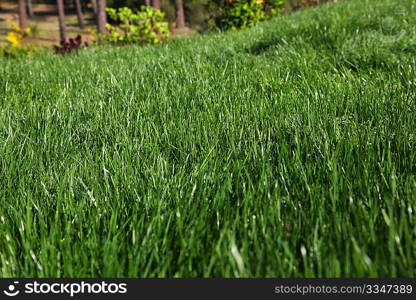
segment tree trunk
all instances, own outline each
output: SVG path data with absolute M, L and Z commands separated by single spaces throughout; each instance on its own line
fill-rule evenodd
M 92 8 L 95 16 L 97 16 L 97 0 L 91 0 Z
M 153 0 L 153 7 L 156 9 L 160 10 L 160 0 Z
M 62 40 L 66 40 L 65 23 L 65 17 L 64 4 L 63 0 L 57 0 L 58 15 L 59 23 L 60 39 Z
M 150 6 L 151 5 L 150 0 L 145 0 L 145 4 L 146 6 Z
M 184 28 L 186 27 L 185 22 L 185 17 L 183 4 L 183 0 L 175 0 L 176 14 L 176 27 L 179 29 Z
M 26 9 L 26 5 L 25 0 L 19 0 L 18 3 L 18 8 L 19 22 L 19 26 L 23 32 L 27 27 L 27 20 Z
M 104 34 L 106 33 L 106 29 L 105 27 L 107 22 L 106 7 L 106 0 L 97 0 L 97 29 L 99 34 Z
M 27 11 L 29 18 L 33 18 L 34 16 L 32 5 L 32 0 L 27 0 Z
M 84 24 L 84 19 L 81 4 L 80 0 L 75 0 L 76 10 L 77 11 L 77 15 L 79 26 L 82 29 L 84 29 L 85 25 Z

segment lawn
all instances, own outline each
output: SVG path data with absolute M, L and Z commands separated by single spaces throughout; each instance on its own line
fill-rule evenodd
M 94 47 L 66 57 L 46 55 L 23 60 L 0 59 L 0 276 L 80 277 L 415 277 L 416 271 L 416 6 L 415 0 L 349 0 L 286 15 L 248 30 L 195 36 L 154 47 Z

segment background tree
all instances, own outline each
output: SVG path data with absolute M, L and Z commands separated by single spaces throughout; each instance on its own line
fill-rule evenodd
M 153 6 L 155 9 L 159 9 L 160 11 L 160 0 L 153 0 Z
M 97 0 L 91 0 L 91 3 L 93 11 L 96 17 L 97 15 Z
M 18 9 L 19 23 L 19 27 L 24 31 L 27 27 L 27 22 L 26 5 L 25 0 L 18 0 Z
M 151 5 L 150 0 L 145 0 L 145 4 L 146 6 L 150 6 Z
M 85 27 L 83 14 L 82 10 L 81 1 L 79 0 L 74 0 L 75 2 L 76 9 L 77 13 L 77 15 L 79 26 L 82 30 Z
M 59 25 L 60 39 L 62 40 L 66 40 L 65 20 L 65 18 L 64 4 L 63 0 L 57 0 L 57 4 L 58 14 Z
M 185 22 L 185 16 L 183 2 L 182 0 L 175 0 L 176 16 L 176 27 L 179 29 L 184 28 L 186 27 Z
M 105 26 L 107 22 L 106 7 L 106 0 L 97 0 L 97 29 L 99 34 L 105 34 L 106 31 Z
M 27 0 L 27 11 L 29 18 L 33 18 L 34 16 L 32 5 L 32 0 Z

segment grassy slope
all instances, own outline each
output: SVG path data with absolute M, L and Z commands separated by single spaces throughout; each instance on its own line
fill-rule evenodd
M 220 34 L 174 41 L 159 47 L 142 49 L 135 47 L 90 50 L 68 57 L 42 57 L 27 61 L 0 61 L 0 275 L 5 276 L 372 276 L 416 276 L 416 101 L 415 97 L 416 5 L 413 0 L 352 0 L 286 16 L 247 31 Z

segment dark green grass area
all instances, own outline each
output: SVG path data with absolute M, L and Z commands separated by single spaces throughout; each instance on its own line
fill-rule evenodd
M 81 277 L 161 277 L 311 277 L 416 276 L 416 3 L 412 0 L 350 0 L 285 16 L 246 31 L 216 34 L 172 41 L 160 47 L 93 48 L 68 57 L 46 56 L 22 61 L 0 59 L 0 276 Z

